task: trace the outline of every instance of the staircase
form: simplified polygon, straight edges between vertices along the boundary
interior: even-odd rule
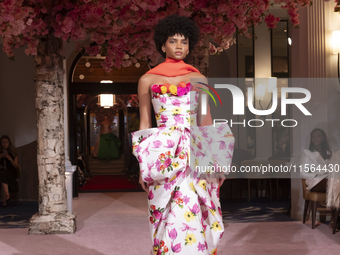
[[[121,157],[113,160],[108,160],[95,158],[91,156],[90,156],[89,160],[89,164],[90,174],[93,175],[120,175],[125,174],[124,169],[124,155],[121,155]]]

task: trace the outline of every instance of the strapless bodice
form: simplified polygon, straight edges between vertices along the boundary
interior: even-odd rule
[[[152,85],[154,86],[151,92],[151,99],[155,113],[158,127],[140,130],[132,133],[133,154],[135,155],[139,162],[143,180],[149,182],[157,180],[171,180],[179,170],[177,163],[181,165],[186,166],[189,162],[190,168],[181,169],[186,175],[191,173],[197,177],[200,173],[196,172],[196,166],[230,166],[234,142],[234,138],[229,127],[226,123],[219,124],[218,127],[213,125],[198,126],[196,120],[199,104],[199,95],[200,89],[188,87],[185,93],[182,89],[176,90],[173,85],[168,91],[161,85]],[[168,165],[169,161],[174,162],[173,166]],[[160,93],[162,89],[164,93]],[[167,158],[167,162],[163,161]]]
[[[102,125],[103,127],[103,134],[106,134],[110,132],[110,128],[109,130],[110,125],[108,124],[104,124]]]
[[[199,91],[193,90],[185,94],[180,96],[169,93],[162,94],[152,92],[152,102],[158,127],[183,126],[187,126],[197,125],[196,119],[197,117]]]

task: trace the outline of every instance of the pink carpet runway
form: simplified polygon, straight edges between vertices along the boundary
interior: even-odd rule
[[[75,234],[67,235],[48,235],[44,236],[28,235],[28,229],[23,228],[17,229],[0,229],[0,255],[7,255],[70,255],[149,255],[152,244],[148,231],[147,204],[147,194],[143,192],[127,192],[125,193],[80,193],[80,198],[73,201],[74,211],[77,215],[77,230]],[[311,226],[295,221],[289,222],[247,223],[225,223],[225,233],[221,241],[218,251],[218,255],[226,254],[233,255],[249,255],[253,254],[270,255],[290,254],[295,255],[301,255],[338,254],[340,250],[340,232],[333,235],[327,225],[322,224],[312,231]]]

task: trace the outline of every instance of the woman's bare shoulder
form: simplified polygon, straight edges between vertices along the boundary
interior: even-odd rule
[[[202,78],[206,79],[206,78],[203,74],[195,72],[192,72],[191,75],[192,77],[190,78]]]
[[[191,77],[190,78],[192,84],[196,87],[204,88],[208,89],[207,86],[203,85],[204,84],[208,84],[208,81],[206,77],[200,73],[192,73]]]
[[[147,87],[147,88],[151,86],[153,84],[154,84],[157,79],[157,76],[159,75],[149,74],[146,74],[142,75],[139,79],[138,85],[143,87]]]

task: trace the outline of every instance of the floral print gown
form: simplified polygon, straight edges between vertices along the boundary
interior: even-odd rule
[[[205,126],[201,127],[196,125],[199,90],[195,89],[179,96],[169,93],[157,93],[152,91],[152,103],[156,114],[157,128],[144,129],[132,133],[133,153],[139,162],[142,178],[148,184],[149,190],[148,198],[149,224],[151,237],[153,241],[153,247],[150,254],[163,255],[177,254],[206,255],[217,254],[218,243],[224,232],[224,228],[219,197],[219,187],[217,178],[208,174],[201,175],[195,170],[197,166],[230,166],[232,158],[234,143],[234,138],[227,124]]]

